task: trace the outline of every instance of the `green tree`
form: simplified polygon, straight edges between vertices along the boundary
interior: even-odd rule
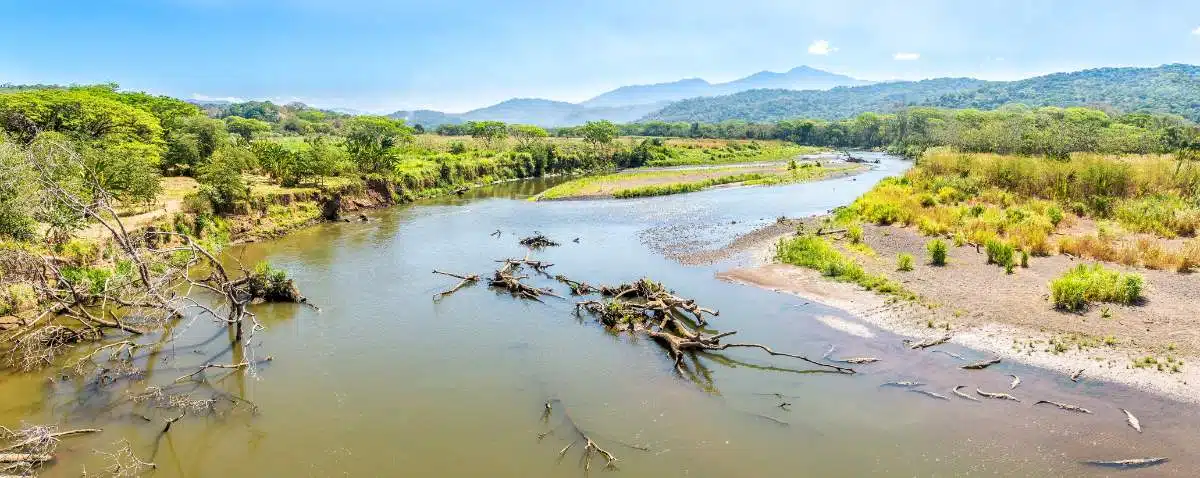
[[[602,120],[598,121],[590,121],[581,127],[581,133],[583,137],[595,150],[607,153],[609,147],[619,134],[620,130],[615,124],[607,120]]]
[[[197,166],[207,161],[216,150],[228,142],[229,135],[224,122],[203,116],[188,116],[172,120],[171,126],[167,128],[165,140],[166,146],[161,165],[163,172],[170,175],[192,175]]]
[[[34,219],[37,187],[35,171],[31,168],[25,152],[20,146],[10,142],[5,142],[0,137],[0,238],[9,238],[24,241],[32,240],[37,230],[37,223]]]
[[[250,149],[254,154],[260,168],[273,178],[280,181],[285,186],[295,185],[298,181],[295,175],[297,154],[280,144],[272,141],[258,140],[250,143]]]
[[[270,131],[272,128],[270,124],[260,120],[252,119],[248,119],[236,116],[230,116],[225,119],[227,128],[229,132],[238,136],[247,143],[251,141],[254,133]]]
[[[497,141],[501,141],[508,136],[508,129],[505,123],[498,121],[472,121],[467,123],[467,128],[473,138],[484,141],[491,148]]]
[[[362,171],[375,173],[389,171],[393,168],[397,157],[396,146],[412,141],[412,130],[401,120],[395,120],[381,116],[358,116],[349,121],[346,139],[346,147],[352,159]]]
[[[543,128],[533,125],[524,125],[518,124],[509,126],[511,134],[516,140],[520,149],[528,149],[542,141],[544,138],[548,137],[548,132]]]
[[[230,146],[226,146],[215,152],[210,160],[198,169],[198,180],[201,185],[200,194],[212,204],[214,210],[218,212],[229,212],[239,203],[249,199],[250,189],[243,174],[253,160],[252,154],[241,148]]]

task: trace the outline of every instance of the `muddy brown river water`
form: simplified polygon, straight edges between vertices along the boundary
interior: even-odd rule
[[[564,411],[619,461],[617,471],[604,471],[596,460],[590,472],[626,476],[1197,476],[1200,465],[1192,446],[1200,435],[1198,409],[1115,385],[1085,381],[1006,362],[978,372],[957,369],[962,362],[945,354],[907,350],[898,336],[866,326],[868,338],[847,334],[815,319],[830,315],[855,322],[854,316],[795,297],[716,280],[713,275],[729,265],[683,266],[661,255],[662,244],[697,249],[720,245],[781,215],[806,216],[848,203],[882,177],[904,171],[910,163],[887,156],[877,168],[856,177],[770,188],[736,188],[646,199],[536,203],[522,200],[550,185],[548,180],[513,183],[472,191],[467,196],[377,211],[367,223],[323,224],[274,241],[237,247],[230,252],[248,264],[265,258],[288,271],[321,312],[297,305],[265,305],[254,308],[267,329],[253,335],[250,359],[275,359],[248,372],[210,371],[195,393],[227,393],[255,403],[256,413],[242,408],[220,415],[183,418],[163,435],[161,421],[147,423],[137,412],[156,420],[176,413],[144,410],[123,399],[129,391],[172,380],[205,362],[230,363],[246,358],[229,351],[226,333],[204,320],[181,323],[175,345],[152,354],[153,372],[141,382],[120,382],[99,387],[54,379],[51,372],[2,379],[0,423],[59,423],[63,428],[98,427],[104,433],[64,440],[46,476],[74,476],[103,469],[102,451],[124,437],[139,456],[158,465],[154,476],[446,476],[539,477],[583,475],[580,443],[559,454],[570,441],[569,428],[557,426]],[[590,320],[575,317],[572,300],[521,301],[479,285],[435,302],[430,297],[456,282],[430,270],[488,274],[500,258],[525,255],[517,237],[539,231],[563,243],[533,255],[554,264],[551,271],[596,284],[627,282],[647,275],[721,312],[712,327],[740,331],[736,338],[818,358],[833,343],[841,356],[868,355],[884,359],[851,375],[813,373],[803,362],[744,349],[699,358],[699,380],[678,378],[662,349],[648,341],[610,334]],[[1112,470],[1081,461],[1166,456],[1165,465],[1139,470]],[[1023,402],[962,400],[948,391],[958,384],[1014,394]],[[890,380],[918,380],[953,399],[946,401],[879,385]],[[1084,416],[1033,403],[1041,398],[1076,404],[1096,412]],[[1129,429],[1119,407],[1138,414],[1145,432]],[[987,358],[973,350],[944,346],[970,360]],[[548,424],[542,420],[545,401],[557,400]],[[565,293],[566,288],[544,277],[532,281]],[[1010,392],[1008,373],[1022,376],[1022,385]]]

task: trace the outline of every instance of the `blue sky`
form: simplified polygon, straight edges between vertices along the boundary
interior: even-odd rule
[[[610,0],[504,1],[262,0],[52,1],[0,0],[0,83],[65,83],[118,82],[125,88],[189,98],[273,99],[380,112],[420,108],[461,111],[520,96],[579,101],[617,86],[697,77],[723,82],[763,70],[783,71],[802,64],[870,80],[916,79],[946,76],[1010,79],[1099,66],[1154,66],[1165,63],[1200,63],[1200,1],[911,0],[907,1]]]

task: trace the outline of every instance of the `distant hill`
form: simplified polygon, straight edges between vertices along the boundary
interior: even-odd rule
[[[925,104],[945,107],[991,109],[1010,103],[1021,103],[1032,106],[1108,106],[1124,112],[1139,111],[1176,114],[1200,123],[1200,65],[1171,64],[1153,68],[1100,68],[1067,73],[1058,73],[1017,81],[991,83],[973,90],[947,94]]]
[[[674,82],[645,85],[624,86],[597,96],[581,103],[585,106],[594,107],[604,106],[609,107],[665,102],[697,97],[726,95],[753,89],[824,90],[840,86],[853,86],[869,84],[869,82],[805,66],[800,66],[783,73],[764,71],[730,82],[713,84],[698,78],[680,80]]]
[[[456,115],[430,110],[416,110],[412,111],[397,111],[387,116],[396,119],[401,119],[410,125],[419,124],[425,126],[435,126],[445,124],[458,124],[464,121]]]
[[[1053,74],[1015,81],[995,82],[963,78],[943,78],[913,82],[894,82],[855,87],[840,87],[824,91],[752,90],[725,96],[689,99],[675,102],[647,116],[643,120],[699,122],[716,122],[728,120],[771,121],[793,118],[837,119],[851,117],[864,112],[889,112],[905,106],[921,105],[960,108],[992,109],[1008,103],[1021,103],[1032,106],[1095,106],[1110,107],[1122,112],[1141,111],[1176,114],[1200,122],[1200,66],[1173,64],[1152,68],[1104,68]]]
[[[443,124],[455,124],[471,121],[493,120],[519,124],[533,124],[549,127],[576,125],[589,121],[605,119],[616,122],[631,122],[663,107],[667,103],[659,103],[613,107],[589,107],[578,104],[541,99],[525,98],[505,100],[495,105],[458,114],[453,114],[427,110],[407,111],[398,111],[388,116],[393,118],[404,119],[409,123],[431,127]]]
[[[457,114],[425,110],[395,112],[389,116],[428,127],[472,121],[495,120],[511,123],[535,124],[548,127],[569,126],[602,119],[617,122],[633,122],[676,101],[694,97],[724,95],[757,88],[776,88],[800,90],[833,88],[838,86],[861,85],[869,82],[808,67],[801,66],[783,73],[764,71],[730,82],[713,84],[698,78],[680,80],[667,83],[625,86],[602,94],[578,104],[534,98],[511,99],[491,106]]]
[[[774,89],[758,89],[724,96],[688,99],[673,103],[658,111],[646,116],[644,120],[700,122],[717,122],[731,120],[762,122],[801,117],[805,118],[836,119],[854,116],[866,111],[887,112],[907,105],[920,104],[953,93],[976,89],[989,82],[967,78],[941,78],[916,82],[894,82],[855,87],[840,87],[825,91],[797,91]]]

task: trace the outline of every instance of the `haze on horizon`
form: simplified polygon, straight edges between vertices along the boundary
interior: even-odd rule
[[[123,88],[193,99],[264,99],[383,113],[404,109],[468,110],[519,96],[578,102],[623,85],[665,82],[697,77],[716,83],[733,80],[762,70],[783,71],[803,65],[873,81],[954,76],[987,79],[1018,79],[1046,73],[1109,66],[1145,66],[1200,62],[1200,5],[1103,1],[1036,2],[925,0],[902,2],[773,2],[750,0],[735,4],[712,0],[648,2],[621,0],[583,5],[526,0],[512,2],[343,0],[335,3],[312,0],[128,0],[61,5],[11,1],[0,2],[0,41],[13,47],[0,50],[0,84],[119,82]]]

